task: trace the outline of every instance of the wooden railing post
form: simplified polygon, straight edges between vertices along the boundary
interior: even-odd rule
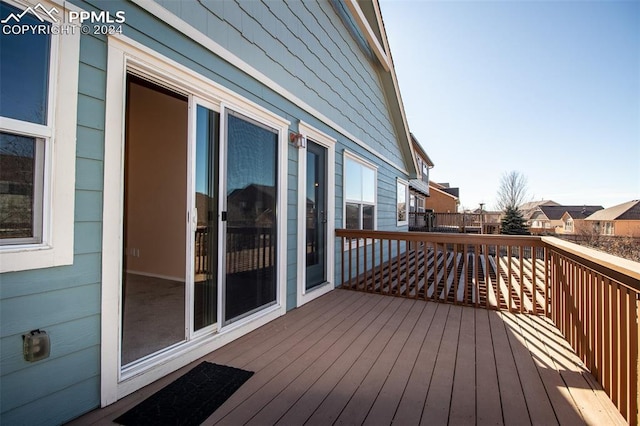
[[[546,263],[551,270],[546,274],[550,291],[550,308],[547,313],[594,376],[598,380],[626,420],[633,425],[638,424],[638,409],[640,402],[638,391],[640,353],[638,330],[640,283],[640,264],[553,239],[544,238],[551,261]]]

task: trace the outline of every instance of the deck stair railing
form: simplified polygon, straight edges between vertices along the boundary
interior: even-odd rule
[[[638,327],[640,284],[640,264],[612,256],[551,237],[344,230],[339,229],[335,232],[343,251],[338,257],[342,287],[353,290],[520,313],[544,315],[551,319],[630,424],[638,424],[638,356],[639,348]]]

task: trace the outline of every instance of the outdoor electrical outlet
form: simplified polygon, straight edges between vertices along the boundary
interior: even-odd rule
[[[26,361],[33,362],[48,358],[50,354],[50,339],[46,332],[41,330],[32,330],[29,334],[23,335],[23,356]]]

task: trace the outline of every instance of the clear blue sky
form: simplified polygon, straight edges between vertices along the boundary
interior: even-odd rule
[[[381,0],[381,8],[410,129],[421,143],[435,164],[431,179],[460,187],[461,205],[474,209],[482,202],[493,208],[501,175],[514,169],[527,176],[530,199],[550,199],[563,204],[613,205],[640,198],[640,1],[490,1],[427,1]]]

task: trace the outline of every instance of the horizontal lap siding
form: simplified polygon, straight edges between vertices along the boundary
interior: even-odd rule
[[[288,153],[288,179],[287,202],[287,215],[288,219],[287,228],[287,269],[286,273],[287,279],[287,310],[295,308],[297,300],[297,237],[297,193],[298,181],[297,183],[298,151],[295,147],[289,146]]]
[[[2,414],[0,424],[57,424],[73,418],[99,405],[101,239],[104,133],[104,108],[106,65],[106,45],[104,40],[84,35],[81,37],[79,70],[75,205],[74,220],[74,264],[68,266],[2,274],[0,278],[0,329],[1,381],[0,394]],[[50,337],[51,353],[49,358],[35,363],[27,363],[22,357],[22,335],[34,329],[44,329]]]
[[[274,92],[266,88],[227,64],[212,57],[204,48],[181,37],[160,37],[140,25],[132,36],[155,50],[188,66],[276,113],[292,121],[292,130],[296,130],[296,120],[305,121],[336,138],[335,217],[336,227],[343,227],[343,153],[345,149],[375,164],[378,170],[377,193],[377,228],[384,230],[407,229],[396,225],[396,178],[401,173],[387,162],[404,169],[402,158],[376,68],[345,28],[329,1],[238,2],[234,0],[198,2],[165,0],[156,2],[240,58],[358,138],[385,157],[384,161]],[[296,307],[297,264],[297,151],[289,146],[287,206],[288,217],[287,290],[287,309]],[[336,242],[336,261],[343,248]],[[188,59],[181,55],[186,51],[190,52]],[[340,272],[336,266],[336,283]]]
[[[404,169],[401,151],[397,146],[393,125],[387,109],[387,104],[377,72],[378,66],[359,48],[357,43],[346,29],[329,1],[286,1],[265,3],[258,1],[245,2],[233,0],[200,2],[165,0],[158,3],[245,61],[293,94],[335,122],[398,166]]]
[[[52,424],[64,422],[99,405],[101,253],[105,93],[107,53],[106,39],[83,35],[80,48],[75,207],[74,264],[70,266],[4,274],[0,278],[0,331],[2,424]],[[159,2],[169,10],[260,71],[381,154],[396,167],[405,168],[377,73],[376,67],[359,48],[329,2],[238,2],[230,0],[198,2]],[[343,226],[342,154],[346,149],[376,164],[378,168],[378,229],[395,229],[395,180],[399,171],[283,97],[129,2],[72,0],[84,10],[126,11],[124,30],[126,36],[220,84],[292,122],[292,130],[297,130],[297,120],[302,120],[336,138],[336,227]],[[296,306],[297,218],[297,183],[298,151],[289,145],[287,166],[287,265],[286,272],[288,310]],[[39,327],[51,335],[51,358],[32,364],[22,360],[22,335]],[[337,244],[336,259],[342,253]]]

